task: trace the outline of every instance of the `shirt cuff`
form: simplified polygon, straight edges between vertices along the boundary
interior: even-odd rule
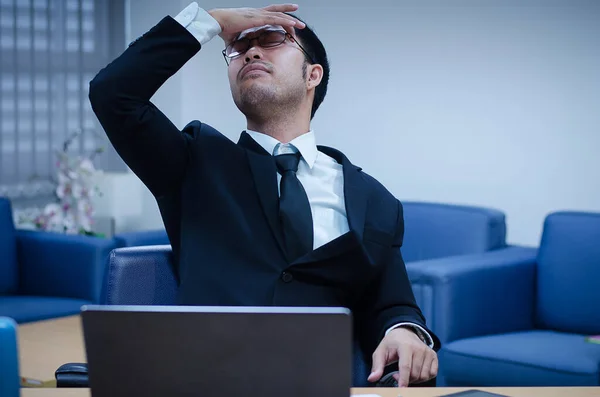
[[[409,328],[415,332],[423,342],[427,344],[430,348],[434,349],[434,344],[433,339],[431,336],[424,328],[417,324],[412,323],[408,323],[400,323],[393,326],[388,329],[385,334],[387,336],[388,333],[394,329],[401,327]]]
[[[207,11],[198,6],[197,2],[192,2],[174,18],[179,23],[185,28],[203,45],[219,34],[220,34],[222,30],[220,25],[217,20],[212,17]]]

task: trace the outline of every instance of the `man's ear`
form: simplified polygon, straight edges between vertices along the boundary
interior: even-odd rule
[[[320,83],[323,77],[323,68],[321,65],[317,64],[309,64],[308,67],[308,71],[307,88],[310,89],[317,87]]]

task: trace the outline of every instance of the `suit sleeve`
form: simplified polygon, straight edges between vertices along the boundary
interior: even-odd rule
[[[89,96],[92,108],[109,139],[119,155],[155,196],[159,197],[177,186],[181,182],[189,157],[188,148],[192,135],[178,129],[150,100],[160,87],[200,50],[201,45],[192,34],[171,17],[167,16],[149,31],[135,41],[117,58],[98,73],[90,83]]]
[[[425,319],[417,304],[401,253],[401,248],[404,235],[404,226],[402,205],[398,201],[398,217],[395,235],[388,259],[384,264],[381,273],[374,282],[372,292],[371,328],[369,333],[373,339],[373,348],[382,340],[388,330],[398,324],[405,323],[415,324],[422,328],[432,337],[435,351],[439,349],[440,342],[437,336],[427,328]]]

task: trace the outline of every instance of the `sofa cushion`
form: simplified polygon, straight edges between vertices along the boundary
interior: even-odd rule
[[[403,245],[401,250],[403,257],[406,262],[461,255],[481,253],[496,249],[505,247],[506,227],[504,214],[496,210],[478,207],[420,202],[403,202],[405,231]]]
[[[16,251],[16,235],[13,221],[11,203],[6,199],[0,197],[0,294],[10,294],[16,292],[18,285],[18,271]]]
[[[479,337],[455,341],[445,345],[440,352],[440,363],[447,386],[600,386],[600,345],[586,342],[584,335],[561,333],[554,331],[526,331],[514,333]]]
[[[596,303],[600,301],[600,227],[600,214],[569,212],[558,212],[549,215],[546,219],[538,255],[538,292],[536,312],[538,328],[552,329],[560,331],[587,334],[600,334],[600,311]]]
[[[92,303],[88,301],[66,298],[45,297],[33,296],[0,296],[0,316],[5,316],[13,318],[18,323],[23,323],[48,319],[62,317],[80,313],[81,306]]]

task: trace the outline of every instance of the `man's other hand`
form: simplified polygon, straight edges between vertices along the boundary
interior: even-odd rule
[[[437,355],[434,350],[430,348],[411,330],[404,328],[396,328],[388,333],[381,342],[373,354],[373,361],[372,372],[368,378],[368,382],[377,382],[383,375],[385,366],[398,361],[399,373],[393,375],[397,381],[399,387],[405,387],[412,383],[419,383],[424,382],[433,378],[437,375],[438,367],[438,360]]]
[[[294,28],[302,29],[306,26],[297,19],[284,13],[298,10],[298,6],[294,4],[282,4],[280,5],[273,5],[262,8],[242,8],[214,9],[207,12],[220,24],[222,31],[220,35],[227,45],[233,41],[238,33],[250,28],[259,27],[266,25],[280,25],[288,32],[293,35]]]

